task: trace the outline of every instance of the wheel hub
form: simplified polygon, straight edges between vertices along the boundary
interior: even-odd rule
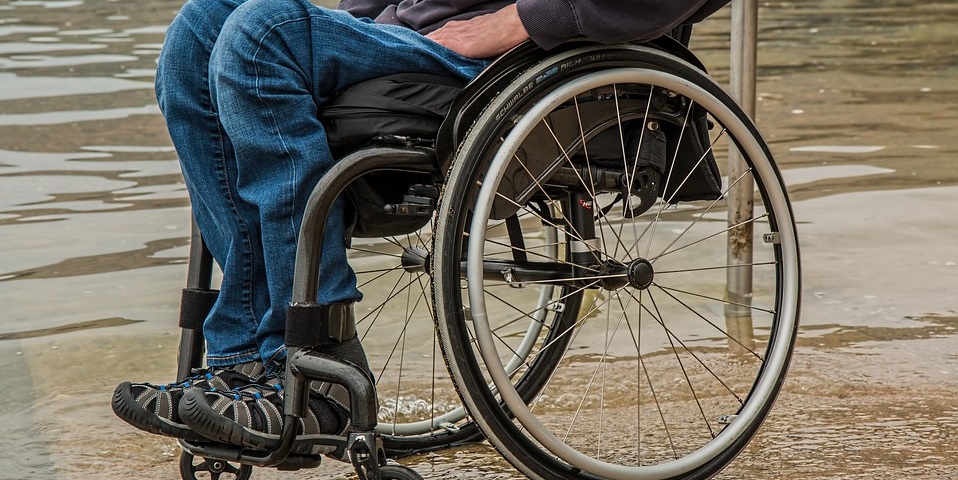
[[[642,290],[646,289],[653,284],[654,276],[654,270],[651,263],[642,257],[631,262],[628,267],[627,277],[630,285],[635,288]]]
[[[415,273],[420,273],[428,271],[426,267],[430,263],[429,252],[424,249],[417,246],[409,246],[404,248],[401,258],[401,265],[406,272]]]
[[[640,258],[626,264],[613,260],[607,260],[601,263],[597,269],[600,279],[599,284],[602,288],[612,291],[617,290],[626,286],[630,286],[642,290],[646,289],[653,283],[654,275],[654,270],[650,261]]]

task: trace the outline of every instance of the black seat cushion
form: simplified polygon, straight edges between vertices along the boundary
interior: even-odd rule
[[[434,141],[440,126],[454,100],[466,83],[462,80],[448,76],[414,73],[401,73],[357,83],[337,94],[319,110],[320,121],[325,127],[329,145],[333,153],[338,156],[368,144],[378,135],[393,135]]]

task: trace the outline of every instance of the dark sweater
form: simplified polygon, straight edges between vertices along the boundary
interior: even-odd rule
[[[376,22],[406,26],[425,34],[452,20],[462,20],[496,11],[512,3],[516,3],[520,19],[533,40],[543,48],[549,49],[571,38],[584,37],[603,43],[650,40],[666,33],[681,23],[692,23],[702,20],[729,2],[729,0],[401,0],[341,0],[339,7],[357,16],[375,18]]]

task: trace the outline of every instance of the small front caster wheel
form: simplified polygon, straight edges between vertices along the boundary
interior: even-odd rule
[[[401,465],[386,465],[379,468],[382,480],[423,480],[423,477],[421,476],[411,468]]]
[[[180,475],[183,480],[249,480],[252,472],[252,467],[248,465],[235,465],[225,461],[195,457],[194,455],[187,452],[182,452],[180,458]],[[408,478],[406,477],[396,477],[399,478]]]

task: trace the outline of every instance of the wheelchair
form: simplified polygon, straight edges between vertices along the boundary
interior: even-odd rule
[[[689,25],[645,44],[602,45],[574,41],[546,53],[528,42],[500,57],[458,94],[433,139],[372,131],[366,144],[346,155],[322,178],[309,199],[297,249],[292,302],[289,307],[286,418],[302,416],[310,380],[339,386],[349,394],[351,433],[304,446],[296,442],[294,428],[285,429],[277,448],[263,451],[182,442],[181,475],[186,479],[227,474],[245,480],[254,465],[291,470],[318,467],[323,456],[351,462],[362,479],[416,479],[418,474],[387,459],[486,439],[523,474],[534,479],[665,479],[710,477],[730,463],[757,433],[782,386],[797,333],[800,293],[800,264],[797,232],[787,192],[769,149],[753,123],[688,50]],[[343,309],[318,304],[319,265],[328,210],[341,194],[349,198],[355,219],[349,260],[371,305]],[[202,321],[217,293],[211,288],[212,260],[194,223],[187,287],[183,296],[178,373],[181,379],[203,363]],[[355,331],[363,340],[375,378],[322,352],[341,331]],[[734,176],[723,173],[715,159],[735,153],[746,167]],[[430,358],[414,379],[404,379],[404,358]],[[407,339],[425,333],[432,339],[406,351]],[[728,200],[741,191],[753,201],[750,209]]]

